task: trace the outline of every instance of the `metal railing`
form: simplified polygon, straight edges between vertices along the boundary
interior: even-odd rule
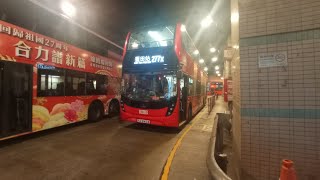
[[[228,177],[224,171],[223,171],[219,165],[216,160],[217,153],[216,151],[218,147],[216,146],[221,146],[223,143],[220,138],[221,138],[221,134],[220,136],[218,130],[218,126],[221,128],[221,122],[222,121],[219,122],[219,116],[220,115],[216,115],[213,128],[212,130],[212,134],[210,140],[209,148],[207,156],[207,165],[209,172],[214,180],[232,180],[229,176]],[[222,164],[226,166],[226,164],[224,163]],[[226,170],[226,167],[223,168]],[[221,129],[220,129],[219,128],[220,131],[221,133]],[[220,125],[217,124],[219,123],[220,124]]]
[[[214,96],[210,96],[207,98],[208,104],[208,112],[209,114],[212,110],[215,104],[215,96],[213,95]]]

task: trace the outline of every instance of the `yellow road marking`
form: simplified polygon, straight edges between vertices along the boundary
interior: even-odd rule
[[[200,119],[200,116],[196,116],[196,118],[192,120],[192,123],[186,127],[186,128],[183,133],[177,141],[170,153],[168,157],[164,168],[163,171],[161,178],[161,180],[168,180],[168,178],[170,170],[171,165],[177,150],[180,146],[183,139],[187,133],[188,133],[195,123],[197,121]],[[200,115],[200,114],[201,113],[197,114]]]

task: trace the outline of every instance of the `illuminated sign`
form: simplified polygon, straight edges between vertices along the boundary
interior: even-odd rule
[[[40,69],[44,69],[51,70],[56,69],[54,68],[56,67],[42,64],[37,64],[37,68]]]
[[[134,60],[134,64],[148,64],[159,63],[163,63],[164,61],[164,56],[160,55],[155,55],[151,56],[135,56]]]

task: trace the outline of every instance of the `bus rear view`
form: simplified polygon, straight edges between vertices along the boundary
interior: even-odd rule
[[[177,26],[160,26],[153,28],[148,28],[133,32],[128,34],[125,47],[123,64],[121,104],[121,111],[120,115],[122,120],[126,121],[157,125],[160,126],[177,127],[183,122],[191,118],[193,114],[191,110],[193,108],[188,108],[188,92],[187,88],[188,80],[187,73],[184,77],[181,66],[179,53],[181,48],[181,32]]]

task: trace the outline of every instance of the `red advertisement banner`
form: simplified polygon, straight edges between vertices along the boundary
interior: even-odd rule
[[[0,20],[0,59],[3,60],[35,64],[35,63],[58,67],[66,68],[76,70],[81,70],[89,72],[96,72],[101,71],[113,76],[119,76],[119,68],[120,62],[109,58],[98,55],[65,43],[54,39],[28,30]]]

